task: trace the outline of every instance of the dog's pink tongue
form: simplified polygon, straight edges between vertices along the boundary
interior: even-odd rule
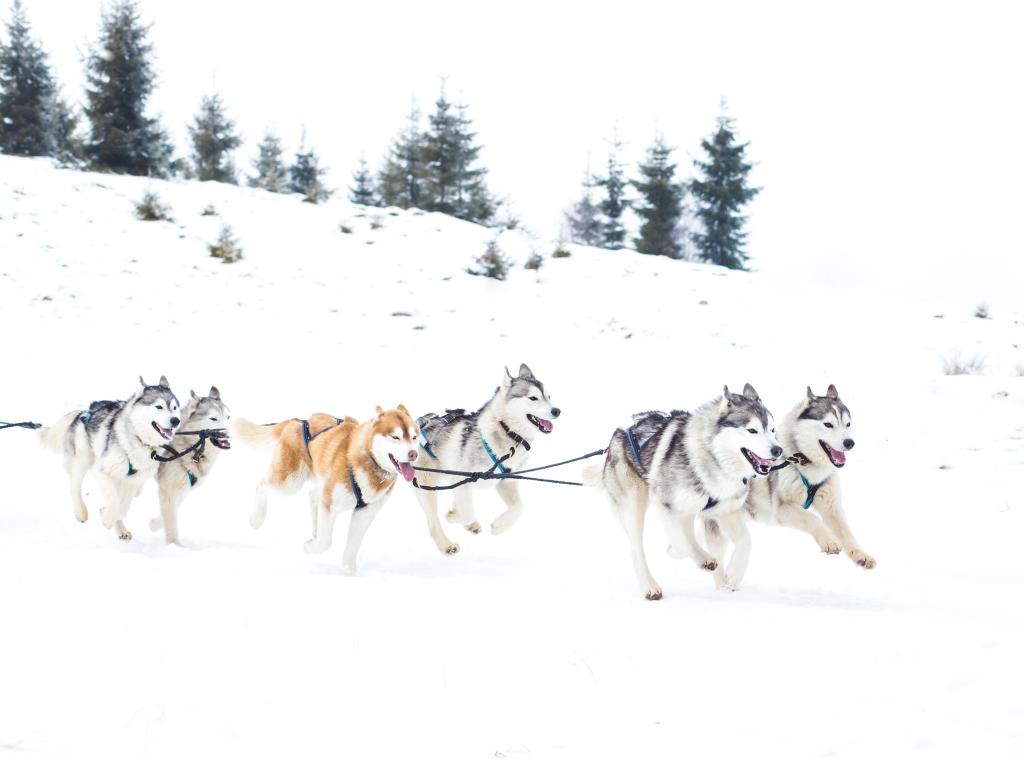
[[[829,448],[834,459],[837,464],[841,466],[845,464],[846,458],[844,452]]]
[[[542,432],[549,433],[553,431],[553,424],[551,421],[539,418],[537,418],[538,424]]]
[[[415,478],[415,471],[410,463],[403,462],[399,462],[398,467],[405,481],[410,482]]]

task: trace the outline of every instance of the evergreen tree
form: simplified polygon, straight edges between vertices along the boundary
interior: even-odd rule
[[[271,192],[283,192],[288,186],[288,172],[283,161],[283,150],[280,139],[269,130],[264,136],[258,148],[259,155],[255,162],[256,176],[249,176],[249,186],[265,189]]]
[[[623,247],[627,235],[622,219],[629,202],[625,196],[626,179],[619,158],[622,148],[622,143],[616,136],[613,140],[607,166],[607,175],[603,178],[595,179],[596,184],[604,189],[604,199],[597,204],[601,214],[600,229],[600,247],[616,250]]]
[[[47,154],[65,165],[75,164],[83,157],[82,141],[76,133],[79,119],[77,114],[61,97],[59,91],[54,89],[46,103],[47,141]]]
[[[378,190],[377,195],[383,205],[405,208],[415,208],[423,206],[425,170],[422,157],[423,149],[423,136],[420,126],[420,114],[414,102],[408,118],[407,126],[392,144],[378,177]]]
[[[349,199],[353,203],[362,205],[373,206],[377,204],[375,195],[372,185],[372,177],[366,161],[365,156],[361,156],[356,172],[353,175],[353,185],[349,187]]]
[[[201,181],[216,181],[236,184],[237,180],[234,166],[230,155],[241,143],[241,138],[235,131],[234,123],[227,117],[219,93],[202,97],[200,108],[194,119],[194,124],[188,127],[193,149],[192,159],[195,177]]]
[[[742,230],[747,218],[739,213],[740,209],[754,198],[760,189],[748,186],[747,177],[752,167],[745,159],[745,150],[749,143],[737,144],[731,119],[723,115],[718,118],[717,130],[700,145],[708,157],[706,161],[694,161],[700,176],[691,183],[691,191],[697,203],[696,214],[704,230],[692,235],[699,259],[733,269],[744,269],[747,256],[744,251],[746,233]]]
[[[642,197],[642,204],[635,209],[641,219],[640,236],[634,240],[636,249],[639,253],[664,255],[678,260],[683,254],[676,232],[683,212],[684,185],[675,180],[676,165],[671,160],[672,149],[659,136],[647,151],[646,161],[639,166],[641,179],[630,182]]]
[[[423,141],[422,160],[424,165],[426,198],[423,207],[428,210],[439,211],[467,220],[485,224],[493,217],[496,206],[487,189],[485,179],[486,169],[475,166],[481,147],[474,144],[475,134],[470,129],[471,124],[464,106],[456,107],[446,100],[443,89],[435,105],[435,111],[429,118],[430,127]]]
[[[137,175],[166,175],[172,149],[168,138],[155,119],[146,117],[145,108],[156,82],[151,62],[152,45],[148,42],[149,27],[142,24],[136,0],[117,0],[102,16],[98,43],[90,52],[87,59],[86,115],[90,124],[85,149],[88,160],[94,168]]]
[[[305,148],[305,136],[296,155],[294,164],[289,168],[289,190],[303,194],[304,202],[319,203],[329,198],[332,192],[323,185],[322,178],[326,173],[327,169],[320,166],[320,161],[314,150]]]
[[[569,226],[571,242],[591,246],[598,246],[601,242],[601,227],[598,218],[599,211],[592,198],[592,190],[596,183],[590,172],[588,162],[588,168],[583,180],[583,194],[581,198],[565,215]]]
[[[13,0],[10,18],[6,26],[7,44],[0,42],[0,153],[25,156],[51,155],[49,113],[55,94],[55,86],[45,53],[31,37],[29,24],[20,0]]]

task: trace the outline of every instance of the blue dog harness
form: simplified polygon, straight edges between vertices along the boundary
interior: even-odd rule
[[[803,474],[797,470],[800,478],[804,486],[807,496],[802,506],[806,511],[813,504],[816,493],[826,484],[827,480],[817,484],[810,484]]]

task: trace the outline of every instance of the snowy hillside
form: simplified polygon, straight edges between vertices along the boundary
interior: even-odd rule
[[[634,254],[573,247],[570,259],[551,259],[556,244],[505,231],[498,244],[517,263],[505,284],[465,273],[494,233],[441,215],[325,204],[213,183],[149,181],[52,169],[46,162],[0,157],[0,420],[49,422],[92,399],[129,397],[139,376],[167,376],[179,396],[217,384],[234,414],[265,422],[322,410],[359,417],[403,402],[414,414],[483,404],[506,366],[528,362],[564,412],[531,460],[543,464],[605,446],[612,430],[642,408],[689,408],[750,380],[779,417],[811,386],[836,385],[852,411],[857,444],[843,473],[851,526],[879,568],[864,573],[843,556],[827,557],[798,532],[755,526],[751,567],[741,592],[716,593],[709,575],[665,556],[665,537],[652,519],[646,549],[666,599],[649,604],[637,594],[625,538],[597,495],[582,489],[531,485],[522,521],[502,538],[447,527],[463,551],[449,560],[437,554],[411,492],[401,487],[368,533],[356,578],[341,575],[339,545],[321,557],[301,553],[308,527],[305,496],[272,500],[267,525],[254,532],[247,523],[261,458],[236,446],[180,513],[183,548],[166,547],[146,523],[156,510],[156,488],[143,493],[126,521],[135,540],[121,543],[97,521],[74,523],[61,463],[24,430],[0,431],[0,765],[313,764],[475,766],[503,758],[529,765],[856,764],[888,762],[1017,764],[1024,749],[1021,671],[1024,511],[1024,315],[995,307],[991,320],[973,317],[977,295],[947,305],[914,295],[890,295],[872,276],[840,285],[827,274],[739,273]],[[234,228],[244,260],[224,265],[206,254],[224,223]],[[148,189],[170,206],[173,222],[139,222],[133,207]],[[985,358],[981,375],[943,376],[942,360],[953,355]],[[494,494],[477,500],[484,527],[503,508]],[[539,273],[521,268],[533,250],[547,257]],[[572,467],[552,474],[576,480]]]

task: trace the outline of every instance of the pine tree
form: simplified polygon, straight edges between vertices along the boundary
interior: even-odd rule
[[[304,135],[293,164],[289,169],[289,190],[303,194],[304,201],[316,204],[329,198],[332,192],[323,185],[322,178],[328,170],[320,166],[320,161],[314,150],[305,148],[305,138]]]
[[[747,178],[752,166],[744,160],[748,143],[737,144],[731,118],[719,116],[716,132],[701,142],[707,161],[696,160],[695,164],[700,176],[691,183],[691,191],[697,202],[696,215],[704,230],[692,235],[699,259],[733,269],[744,269],[747,256],[744,251],[746,233],[742,230],[747,218],[739,213],[740,209],[752,200],[760,190],[749,186]]]
[[[642,198],[642,204],[635,209],[641,220],[640,235],[634,242],[637,251],[641,253],[663,255],[676,259],[681,258],[683,253],[676,235],[683,212],[684,185],[675,180],[676,164],[671,161],[672,148],[668,147],[660,136],[647,151],[646,162],[639,164],[641,179],[631,182]]]
[[[192,160],[195,177],[201,181],[216,181],[237,184],[235,169],[230,155],[241,143],[241,138],[235,131],[234,123],[227,117],[219,93],[202,97],[199,111],[188,128],[193,149]]]
[[[54,90],[46,101],[47,143],[47,154],[62,164],[67,165],[75,164],[83,157],[83,148],[81,140],[77,134],[77,130],[79,119],[77,114],[63,99],[58,90]]]
[[[393,142],[378,177],[378,188],[377,195],[383,205],[405,208],[416,208],[423,206],[425,170],[422,157],[423,149],[423,136],[420,126],[420,113],[414,102],[408,118],[407,125]]]
[[[583,195],[565,215],[569,226],[571,242],[584,245],[593,246],[601,245],[601,227],[598,218],[599,211],[592,198],[592,190],[596,184],[594,179],[590,172],[589,165],[583,180]]]
[[[613,140],[607,166],[607,176],[594,180],[604,191],[604,199],[597,204],[601,214],[600,231],[600,247],[615,250],[623,248],[626,237],[626,231],[622,219],[629,202],[625,195],[626,179],[619,158],[622,148],[622,143],[616,136]]]
[[[39,156],[51,154],[49,110],[55,94],[54,80],[47,61],[47,55],[31,37],[29,24],[20,0],[13,0],[10,19],[6,26],[7,44],[0,43],[0,153],[25,156]]]
[[[283,150],[280,139],[271,132],[267,130],[258,148],[259,155],[255,162],[256,176],[249,176],[249,186],[265,189],[271,192],[283,192],[288,186],[288,172],[283,161]]]
[[[370,172],[366,161],[365,156],[361,156],[356,172],[353,175],[353,185],[349,187],[349,198],[352,203],[363,205],[372,206],[377,204],[376,197],[372,185],[372,176]]]
[[[486,169],[474,167],[481,148],[473,142],[476,135],[470,130],[471,124],[464,106],[455,106],[446,99],[443,89],[435,105],[435,111],[429,118],[430,127],[424,138],[422,155],[425,177],[425,209],[442,212],[467,220],[485,224],[493,217],[496,206],[487,189],[485,179]]]
[[[142,24],[136,0],[118,0],[102,15],[98,44],[92,48],[87,58],[86,115],[90,124],[85,150],[89,162],[96,169],[139,175],[166,175],[173,147],[156,120],[145,116],[146,105],[156,83],[151,61],[152,46],[148,41],[149,27]]]

